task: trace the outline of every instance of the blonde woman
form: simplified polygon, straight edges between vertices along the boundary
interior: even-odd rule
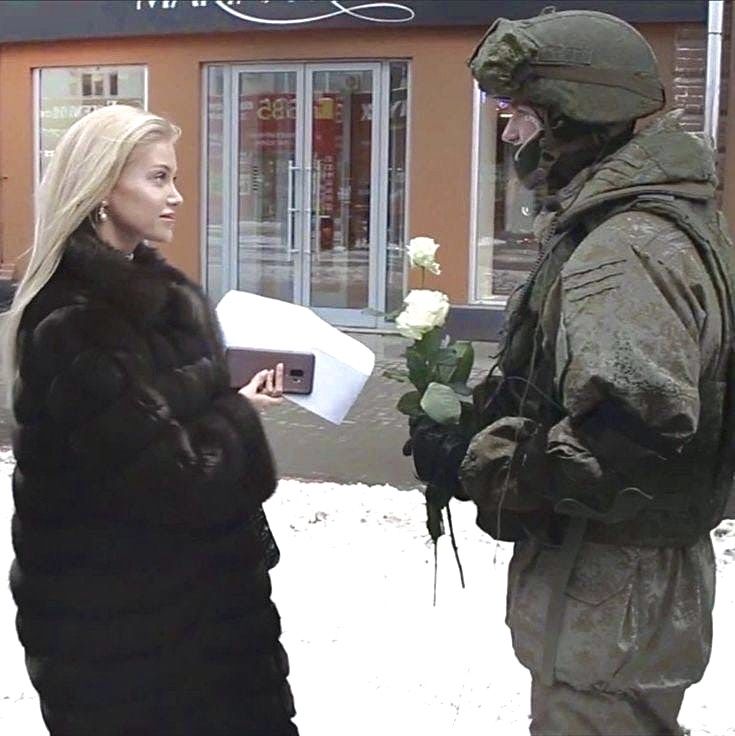
[[[255,408],[277,401],[281,379],[266,371],[238,394],[230,389],[217,322],[199,289],[147,242],[170,243],[182,198],[175,185],[177,128],[165,119],[132,107],[114,106],[95,111],[77,122],[60,141],[40,188],[32,256],[5,323],[8,372],[13,384],[15,474],[13,536],[16,556],[10,582],[18,608],[17,629],[26,652],[29,675],[40,695],[44,719],[52,736],[283,736],[296,734],[286,655],[279,642],[280,618],[270,598],[269,570],[278,556],[260,505],[275,489],[274,464]]]

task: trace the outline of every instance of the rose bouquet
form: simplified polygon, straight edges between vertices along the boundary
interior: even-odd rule
[[[412,455],[418,477],[426,482],[427,529],[434,545],[436,571],[437,541],[444,532],[446,519],[463,586],[464,580],[453,529],[449,500],[461,492],[456,475],[456,469],[474,432],[474,413],[471,390],[467,384],[475,360],[471,342],[453,341],[443,329],[450,307],[449,299],[443,292],[424,289],[426,273],[439,274],[441,270],[435,254],[440,245],[429,237],[416,237],[410,241],[407,250],[411,267],[421,269],[421,288],[410,291],[404,300],[404,307],[396,319],[396,327],[403,336],[413,341],[405,351],[406,369],[384,373],[390,378],[412,384],[413,389],[400,396],[397,407],[400,412],[408,416],[411,437],[404,447],[404,454]],[[438,445],[442,448],[441,454],[434,451]]]

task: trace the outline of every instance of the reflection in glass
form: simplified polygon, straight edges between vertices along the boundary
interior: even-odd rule
[[[145,88],[146,66],[100,66],[87,67],[41,68],[39,72],[40,109],[39,114],[39,171],[42,178],[47,163],[63,133],[80,118],[98,108],[113,104],[123,104],[145,107]]]
[[[326,71],[313,71],[312,83],[311,198],[311,281],[310,306],[317,307],[361,309],[368,307],[370,268],[370,221],[371,209],[373,76],[370,70]]]
[[[232,287],[325,310],[327,319],[364,325],[377,319],[365,309],[395,311],[403,298],[406,203],[407,62],[383,62],[381,69],[390,68],[390,90],[378,125],[388,125],[388,151],[374,151],[374,91],[377,63],[356,68],[303,65],[274,66],[268,69],[211,65],[206,68],[207,97],[206,176],[206,283],[209,294],[216,299]],[[385,212],[385,231],[376,231],[372,218]],[[381,159],[380,187],[372,187],[377,175],[372,164]],[[387,195],[387,201],[379,204],[372,197]],[[383,279],[372,257],[385,269]],[[386,247],[385,260],[379,249]]]
[[[407,62],[391,62],[390,68],[388,178],[386,283],[385,312],[389,313],[394,312],[401,307],[404,293],[404,272],[406,236],[405,232],[406,196],[407,113],[408,67]]]
[[[536,257],[537,245],[531,229],[537,209],[534,193],[522,185],[513,167],[514,147],[501,141],[501,137],[510,116],[506,103],[480,93],[480,104],[477,172],[476,247],[474,295],[475,301],[488,301],[495,297],[506,297],[523,282]]]
[[[238,248],[237,289],[294,302],[295,227],[291,218],[295,192],[296,110],[296,73],[292,71],[244,72],[239,75],[239,120],[237,218]]]

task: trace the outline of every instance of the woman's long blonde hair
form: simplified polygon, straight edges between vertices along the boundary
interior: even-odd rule
[[[2,324],[3,372],[7,388],[11,390],[17,367],[16,340],[19,324],[25,308],[54,274],[60,262],[67,240],[112,191],[131,153],[139,145],[160,140],[177,140],[181,130],[166,119],[132,106],[113,105],[96,110],[74,123],[59,141],[37,192],[34,237],[28,266],[18,285],[10,310],[4,315]]]

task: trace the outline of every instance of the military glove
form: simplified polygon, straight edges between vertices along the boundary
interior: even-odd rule
[[[473,438],[460,468],[460,477],[467,495],[476,503],[481,514],[486,516],[499,510],[522,513],[534,512],[547,506],[542,497],[548,484],[549,470],[546,454],[546,433],[532,420],[522,417],[505,417],[492,423]]]
[[[466,452],[469,441],[458,425],[441,425],[425,415],[410,417],[409,422],[410,439],[404,445],[403,454],[407,456],[412,455],[417,477],[426,483],[452,493],[462,500],[467,500],[458,477],[458,470]]]

